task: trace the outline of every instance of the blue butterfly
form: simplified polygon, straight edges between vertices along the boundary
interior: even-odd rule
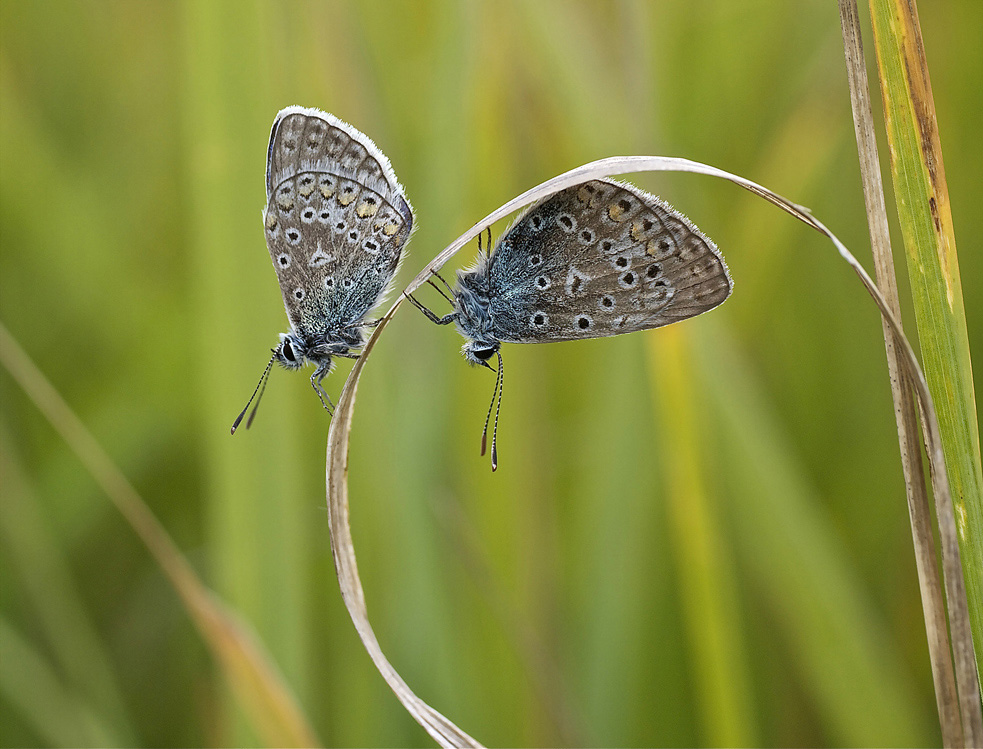
[[[310,381],[324,408],[332,412],[331,400],[320,384],[333,367],[333,357],[356,358],[365,340],[364,329],[376,323],[365,319],[369,312],[381,302],[397,271],[414,225],[412,209],[386,157],[367,136],[329,113],[295,106],[279,111],[271,131],[266,173],[267,195],[264,222],[267,244],[280,286],[291,330],[283,334],[250,400],[231,428],[233,434],[258,392],[259,398],[246,426],[251,425],[274,360],[287,369],[298,369],[310,362],[316,366]]]
[[[411,296],[407,297],[436,324],[454,323],[466,341],[461,352],[470,364],[492,368],[488,360],[498,357],[496,384],[482,436],[482,451],[484,455],[489,421],[496,402],[491,455],[493,471],[497,468],[497,428],[503,377],[501,343],[537,343],[602,337],[655,328],[698,315],[719,305],[731,294],[732,282],[726,264],[713,242],[685,217],[663,201],[628,184],[607,180],[592,180],[556,193],[523,212],[492,249],[469,270],[459,271],[454,289],[437,274],[449,293],[429,281],[455,308],[441,318]]]

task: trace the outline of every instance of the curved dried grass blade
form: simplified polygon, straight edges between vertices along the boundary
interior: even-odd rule
[[[586,164],[537,185],[491,213],[441,251],[408,285],[380,321],[346,380],[328,435],[326,462],[326,481],[332,549],[344,600],[358,632],[378,669],[413,717],[443,746],[477,746],[475,741],[414,694],[384,656],[368,621],[363,591],[358,576],[348,519],[347,472],[348,445],[358,381],[377,340],[407,295],[413,293],[462,248],[497,221],[522,208],[561,190],[588,180],[646,171],[671,171],[696,173],[728,180],[765,199],[826,236],[857,275],[877,305],[894,339],[905,371],[912,381],[922,414],[925,439],[942,538],[943,552],[960,570],[959,547],[955,540],[955,522],[946,474],[936,412],[922,372],[912,349],[890,307],[862,266],[836,236],[806,209],[751,181],[719,169],[686,159],[648,156],[625,156],[608,158]],[[966,594],[961,575],[946,575],[951,616],[966,610]]]
[[[481,747],[479,743],[422,700],[413,692],[384,655],[368,619],[364,594],[359,577],[350,528],[347,485],[347,464],[348,444],[359,376],[381,330],[385,328],[398,306],[398,301],[382,318],[352,369],[342,391],[328,432],[326,463],[326,487],[331,547],[342,596],[357,631],[374,664],[409,713],[442,747]]]

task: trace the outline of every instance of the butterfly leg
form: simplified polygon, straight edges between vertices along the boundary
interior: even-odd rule
[[[320,367],[311,375],[311,384],[326,411],[333,416],[334,409],[334,405],[326,391],[322,387],[321,382],[329,371],[329,367]]]
[[[453,294],[453,290],[449,283],[435,270],[431,274],[440,280],[451,294]],[[428,282],[446,299],[452,304],[454,303],[452,298],[448,297],[442,290],[433,283],[432,279],[428,279]]]
[[[410,301],[434,323],[440,325],[446,325],[456,320],[457,312],[452,312],[442,317],[438,317],[435,313],[417,300],[411,295],[404,292],[404,296]]]
[[[360,320],[353,322],[341,327],[340,330],[346,330],[359,329],[365,327],[377,327],[382,321],[381,317],[380,319],[368,320]]]
[[[490,225],[487,229],[487,242],[485,248],[486,258],[490,257],[491,251],[491,229]],[[482,248],[482,232],[478,236],[478,250],[480,255]]]

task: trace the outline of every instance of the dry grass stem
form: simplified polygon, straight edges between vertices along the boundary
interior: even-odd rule
[[[925,437],[940,527],[943,527],[943,552],[958,563],[959,549],[954,540],[955,526],[935,408],[921,369],[892,309],[862,266],[843,244],[806,209],[751,181],[716,168],[688,160],[668,157],[628,156],[602,159],[566,172],[527,191],[491,213],[446,247],[410,283],[403,292],[412,293],[462,248],[497,221],[558,191],[588,180],[644,171],[671,171],[697,173],[728,180],[767,200],[826,236],[857,275],[877,305],[898,353],[902,371],[911,381],[923,416]],[[326,486],[332,547],[342,595],[357,630],[374,663],[411,715],[443,746],[476,746],[476,742],[446,718],[417,697],[385,657],[369,623],[363,590],[359,579],[350,529],[347,487],[348,447],[359,378],[375,345],[405,297],[401,294],[380,321],[346,380],[328,433],[326,463]],[[965,591],[960,578],[947,581],[950,605],[961,596],[965,607]]]
[[[943,741],[944,746],[961,746],[964,742],[943,597],[936,561],[936,550],[932,529],[931,513],[918,437],[917,413],[909,380],[901,374],[902,367],[888,323],[882,320],[883,330],[902,461],[917,570]],[[896,319],[902,320],[876,141],[856,0],[839,0],[848,79],[860,160],[860,168],[878,286]]]

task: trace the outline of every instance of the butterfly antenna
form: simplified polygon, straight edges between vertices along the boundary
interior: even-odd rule
[[[269,365],[262,379],[262,386],[256,399],[255,405],[254,405],[249,417],[246,422],[246,429],[248,430],[251,426],[256,415],[260,403],[265,392],[266,385],[268,384],[269,372]]]
[[[491,454],[492,471],[497,470],[498,461],[497,446],[497,433],[501,403],[504,387],[504,372],[502,354],[497,351],[498,359],[498,377],[499,383],[498,390],[498,394],[493,431]]]
[[[269,373],[276,356],[275,349],[273,354],[262,375],[252,395],[244,408],[234,422],[231,428],[231,434],[234,435],[239,425],[253,401],[259,392],[259,397],[256,401],[256,405],[247,421],[246,428],[250,427],[259,405],[263,392],[265,392],[265,384],[268,379]]]
[[[495,388],[486,418],[485,424],[482,436],[481,449],[481,456],[485,455],[486,447],[487,433],[492,410],[495,406],[497,398],[497,406],[495,409],[495,419],[493,429],[491,452],[492,471],[497,470],[497,432],[504,380],[503,363],[502,357],[500,351],[497,352],[498,358],[498,369]]]

